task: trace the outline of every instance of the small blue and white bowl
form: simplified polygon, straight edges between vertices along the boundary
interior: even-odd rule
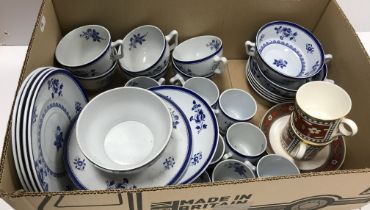
[[[189,79],[194,77],[196,76],[191,76],[181,71],[176,65],[174,61],[172,61],[172,67],[175,74],[174,76],[169,79],[169,82],[172,84],[178,84],[182,85]],[[211,73],[213,74],[202,76],[209,79],[211,79],[214,75],[214,73]]]
[[[256,36],[256,43],[254,43],[247,41],[245,45],[248,56],[253,56],[261,69],[267,76],[276,81],[289,81],[302,79],[303,83],[308,82],[304,79],[310,78],[317,74],[322,70],[325,63],[332,59],[332,55],[328,54],[324,56],[324,51],[319,41],[313,34],[303,27],[294,23],[286,21],[275,21],[266,24],[259,29]]]
[[[144,25],[134,29],[125,36],[123,40],[123,52],[125,56],[119,60],[120,68],[134,76],[146,76],[151,77],[160,73],[164,71],[169,61],[170,51],[174,49],[177,45],[178,41],[178,32],[175,30],[171,31],[166,37],[163,33],[158,27],[150,25]],[[170,46],[169,43],[174,38],[174,43]]]
[[[122,49],[123,44],[122,40],[118,40],[112,43],[110,32],[105,27],[98,25],[85,25],[71,31],[62,38],[56,47],[55,56],[56,60],[63,66],[74,74],[80,77],[93,77],[105,74],[113,65],[115,61],[123,57],[122,51],[117,52],[115,49],[119,46]]]
[[[119,70],[118,71],[123,78],[129,80],[136,77],[140,77],[139,76],[131,73],[122,69],[120,65],[117,66],[119,66]],[[167,73],[166,69],[167,69],[168,64],[166,64],[165,69],[164,67],[161,71],[154,75],[150,76],[147,76],[153,79],[158,80],[161,78],[165,77],[166,73]]]
[[[101,75],[97,76],[88,77],[84,77],[76,76],[76,77],[80,82],[85,89],[91,91],[95,91],[100,90],[104,88],[109,85],[112,80],[118,62],[116,60],[113,65],[108,71]]]
[[[215,73],[219,74],[223,72],[227,66],[227,59],[224,57],[222,57],[223,53],[223,48],[222,41],[219,37],[208,35],[200,36],[189,39],[179,44],[174,50],[172,55],[173,57],[173,61],[180,70],[188,75],[201,77]]]

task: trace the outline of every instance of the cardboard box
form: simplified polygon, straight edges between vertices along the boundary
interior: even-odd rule
[[[370,151],[368,122],[370,102],[370,60],[356,34],[335,0],[185,0],[158,0],[154,1],[136,0],[109,0],[105,1],[93,0],[45,0],[42,5],[25,60],[19,83],[34,69],[41,66],[55,65],[54,54],[57,43],[65,33],[78,26],[86,24],[100,24],[106,26],[111,32],[114,39],[121,38],[134,27],[145,24],[152,24],[158,26],[166,33],[173,29],[179,30],[181,40],[194,36],[206,34],[213,34],[221,37],[224,43],[224,54],[230,59],[229,70],[216,80],[222,90],[231,87],[246,89],[254,95],[258,103],[258,113],[253,119],[253,123],[258,123],[264,113],[271,105],[251,91],[245,79],[245,62],[244,41],[254,39],[257,29],[265,23],[274,20],[288,20],[301,24],[314,32],[322,43],[327,53],[333,54],[334,58],[330,66],[329,77],[349,92],[353,101],[353,108],[349,116],[358,123],[360,131],[355,137],[347,139],[347,158],[341,171],[304,174],[297,176],[248,180],[207,184],[185,185],[132,190],[81,191],[46,193],[38,193],[24,192],[21,188],[15,169],[12,155],[10,133],[11,122],[9,121],[0,168],[1,179],[0,194],[10,205],[17,209],[127,209],[131,210],[154,209],[244,209],[248,208],[253,209],[315,209],[323,206],[329,209],[351,209],[360,207],[370,200]],[[121,78],[117,75],[116,85],[122,84]]]

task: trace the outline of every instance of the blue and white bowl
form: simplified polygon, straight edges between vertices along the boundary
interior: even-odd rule
[[[313,34],[303,27],[294,23],[286,21],[275,21],[266,24],[259,29],[256,36],[256,44],[249,41],[246,42],[246,50],[248,55],[254,56],[259,66],[264,73],[272,79],[276,81],[283,80],[289,81],[293,80],[311,78],[323,69],[324,64],[333,57],[329,54],[324,56],[324,51],[319,41]]]
[[[109,85],[112,80],[117,64],[117,60],[113,65],[108,71],[103,74],[98,76],[88,77],[84,77],[76,76],[76,77],[80,82],[85,89],[91,91],[95,91],[100,90]]]
[[[178,84],[182,85],[189,79],[195,77],[187,74],[181,71],[176,65],[174,61],[172,61],[172,67],[175,74],[172,78],[169,79],[169,82],[172,84]],[[214,76],[214,73],[211,74],[203,76],[204,77],[210,79]]]
[[[118,46],[123,46],[122,40],[118,40],[112,43],[110,32],[105,27],[98,25],[86,25],[75,29],[66,34],[57,45],[55,55],[57,61],[63,66],[71,71],[75,75],[82,77],[91,77],[100,76],[110,70],[116,60],[123,57],[123,54],[121,50],[117,53],[114,49]]]
[[[129,72],[123,69],[122,69],[120,65],[117,66],[119,66],[119,70],[118,71],[123,78],[129,80],[136,77],[140,77],[139,76]],[[165,67],[161,71],[154,75],[150,76],[147,76],[153,79],[158,80],[161,78],[165,77],[166,73],[167,73],[166,68],[167,70],[168,62]]]
[[[163,33],[158,27],[150,25],[144,25],[134,29],[125,36],[123,40],[123,49],[124,57],[119,60],[119,64],[122,69],[127,72],[135,76],[146,76],[151,77],[160,73],[164,71],[169,61],[170,51],[174,49],[177,45],[178,41],[178,32],[175,30],[171,31],[166,37]],[[169,43],[174,38],[174,42],[171,46]]]
[[[206,75],[214,74],[215,73],[219,74],[223,72],[227,66],[227,59],[224,57],[222,57],[223,53],[223,48],[222,41],[219,37],[208,35],[191,38],[185,41],[180,44],[174,49],[173,56],[173,61],[180,70],[188,75],[194,76],[198,76],[202,77]]]

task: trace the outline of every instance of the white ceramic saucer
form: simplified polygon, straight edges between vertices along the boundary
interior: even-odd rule
[[[96,167],[86,158],[84,156],[78,145],[75,130],[75,126],[72,128],[70,137],[65,148],[64,160],[68,174],[76,186],[81,189],[97,190],[123,188],[137,188],[146,187],[163,186],[177,183],[177,181],[185,171],[189,163],[192,145],[192,135],[190,126],[186,117],[179,107],[171,101],[165,98],[164,101],[169,109],[173,119],[173,129],[169,143],[159,158],[155,160],[153,164],[139,172],[132,174],[114,174],[100,170]]]
[[[73,185],[69,179],[65,171],[62,158],[64,142],[72,119],[79,113],[86,104],[88,100],[86,94],[77,80],[76,81],[70,72],[62,69],[54,69],[47,73],[37,85],[31,98],[28,98],[26,104],[26,113],[28,113],[25,119],[27,125],[25,131],[27,142],[28,156],[33,174],[36,178],[36,182],[41,191],[62,191],[71,189]]]
[[[276,98],[263,91],[260,86],[257,85],[255,81],[252,77],[251,74],[248,73],[247,77],[247,81],[254,91],[260,96],[266,100],[272,103],[278,104],[276,103],[281,103],[285,102],[284,99]]]
[[[14,107],[12,113],[12,149],[16,170],[22,186],[24,190],[31,191],[35,191],[34,186],[31,186],[31,180],[29,180],[28,174],[27,174],[23,164],[24,160],[21,150],[23,149],[21,146],[21,138],[20,140],[21,132],[21,122],[24,120],[21,120],[24,112],[24,101],[29,93],[29,89],[36,79],[38,79],[43,72],[48,68],[46,67],[36,69],[27,76],[22,83],[16,97]]]
[[[183,111],[190,122],[190,126],[192,130],[193,142],[193,147],[189,166],[180,181],[178,182],[182,184],[190,183],[202,174],[210,163],[216,150],[218,141],[218,126],[216,118],[212,109],[205,100],[195,93],[185,88],[174,86],[161,86],[149,89],[156,93],[165,96],[175,102]]]
[[[260,125],[261,129],[265,134],[268,140],[268,144],[267,151],[270,154],[278,154],[283,156],[294,162],[301,171],[302,172],[314,172],[336,170],[340,168],[344,161],[346,153],[346,147],[345,142],[343,137],[339,137],[330,144],[320,151],[313,159],[305,161],[301,160],[296,160],[291,157],[284,149],[281,144],[281,137],[283,130],[285,126],[288,122],[290,115],[294,109],[294,103],[283,103],[276,105],[266,112],[265,116],[262,119]]]

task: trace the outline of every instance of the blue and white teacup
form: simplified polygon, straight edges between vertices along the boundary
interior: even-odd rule
[[[115,61],[123,57],[123,51],[121,50],[117,53],[114,49],[120,45],[122,50],[123,43],[122,40],[118,40],[112,43],[110,32],[105,27],[98,25],[86,25],[77,28],[69,32],[61,39],[56,48],[55,56],[57,61],[66,68],[70,70],[75,75],[81,77],[88,78],[100,76],[104,74],[111,69]]]
[[[124,49],[123,51],[125,56],[119,60],[119,64],[122,69],[127,72],[135,76],[146,76],[151,77],[165,71],[169,61],[170,52],[177,46],[178,42],[178,32],[175,30],[171,31],[166,37],[163,33],[158,27],[151,25],[144,25],[134,29],[125,36],[123,40]],[[174,38],[174,43],[169,46],[169,42]]]
[[[179,69],[174,62],[173,60],[172,63],[172,67],[174,71],[175,75],[169,79],[169,82],[172,84],[177,84],[182,85],[189,79],[195,77],[190,75],[189,75],[179,70]],[[214,73],[211,74],[203,76],[204,77],[210,79],[214,76]]]
[[[164,78],[160,78],[158,81],[152,78],[143,76],[141,76],[133,78],[126,82],[125,87],[139,87],[144,89],[148,89],[153,87],[157,87],[163,84],[164,84],[165,80]]]
[[[267,76],[276,81],[293,81],[300,80],[304,83],[308,82],[311,78],[323,69],[324,64],[332,59],[332,55],[328,54],[324,56],[324,51],[319,41],[313,34],[303,27],[294,23],[286,21],[275,21],[266,24],[259,29],[256,36],[256,44],[249,41],[245,42],[246,51],[249,56],[254,56],[257,63],[260,68]]]
[[[179,70],[188,75],[193,76],[200,76],[200,77],[216,73],[216,74],[220,74],[226,69],[227,65],[227,59],[221,55],[223,55],[223,48],[222,41],[219,37],[208,35],[200,36],[189,39],[181,43],[174,49],[173,56],[173,60]]]
[[[239,89],[228,89],[221,93],[218,101],[217,108],[214,109],[217,118],[219,129],[221,134],[225,134],[230,126],[235,123],[240,122],[246,122],[250,120],[257,112],[257,104],[255,100],[251,94],[243,90]]]
[[[249,163],[256,164],[261,157],[265,154],[267,146],[267,139],[265,135],[260,128],[250,123],[241,122],[234,124],[228,129],[225,140],[225,154],[223,155],[223,159],[228,159],[230,158],[239,160],[244,162],[250,165]]]
[[[118,61],[115,61],[112,67],[107,71],[103,74],[98,76],[90,77],[82,77],[76,76],[76,77],[80,82],[85,89],[91,91],[96,91],[100,90],[109,85],[112,80]]]
[[[236,180],[241,179],[254,178],[256,177],[254,172],[252,168],[244,163],[238,160],[228,159],[229,160],[224,160],[218,163],[215,167],[212,173],[212,182],[219,181]]]

